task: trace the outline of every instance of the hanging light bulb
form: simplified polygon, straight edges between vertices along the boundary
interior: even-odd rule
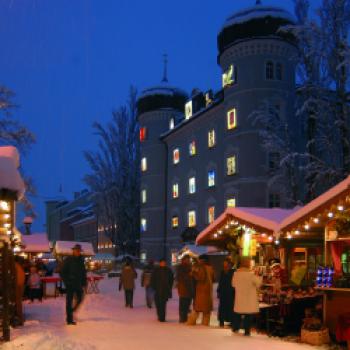
[[[0,201],[0,209],[1,209],[5,211],[9,211],[10,209],[9,203],[5,201]]]
[[[314,218],[313,221],[316,225],[317,224],[320,222],[319,218]]]
[[[336,208],[340,211],[344,211],[344,206],[340,205]]]
[[[292,238],[292,236],[289,232],[287,235],[287,239],[291,240]]]
[[[218,236],[217,232],[216,234],[215,232],[213,236],[215,237],[213,238],[215,238],[219,237]]]
[[[304,226],[305,230],[309,230],[310,227],[309,224],[307,224]]]
[[[335,215],[331,212],[330,212],[326,215],[330,218],[331,218]]]
[[[300,231],[298,230],[296,230],[295,233],[296,235],[300,235]]]
[[[269,238],[269,241],[273,241],[273,236],[269,236],[268,240]]]

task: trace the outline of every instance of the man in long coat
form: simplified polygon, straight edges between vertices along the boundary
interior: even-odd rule
[[[83,290],[87,284],[86,268],[85,270],[84,260],[81,254],[82,249],[80,244],[76,244],[72,249],[73,255],[68,257],[64,260],[61,272],[61,276],[66,288],[66,321],[68,325],[75,325],[76,323],[73,318],[73,312],[77,310],[81,303],[83,299]],[[73,307],[73,303],[74,297],[76,301]]]
[[[172,272],[170,268],[166,264],[166,260],[162,259],[159,263],[159,267],[157,267],[153,270],[151,278],[151,285],[155,293],[155,301],[157,312],[158,320],[161,322],[165,322],[166,314],[166,304],[168,299],[172,297],[172,289],[174,277]]]
[[[124,289],[125,297],[125,307],[128,307],[133,308],[133,297],[135,286],[135,279],[137,278],[137,274],[133,266],[132,265],[130,260],[126,260],[125,264],[122,270],[119,283],[119,290]]]
[[[176,275],[176,279],[179,298],[179,322],[182,323],[188,322],[187,321],[189,310],[193,296],[193,288],[194,288],[192,275],[191,272],[191,260],[189,254],[182,257],[180,265],[177,266]]]
[[[241,327],[241,319],[244,315],[244,328],[246,337],[250,335],[252,316],[259,312],[259,304],[257,291],[260,287],[262,282],[260,278],[255,275],[250,269],[250,259],[247,257],[243,257],[240,262],[240,268],[235,273],[232,280],[232,285],[235,289],[234,318],[233,331],[238,332]]]
[[[210,322],[210,318],[211,312],[213,308],[213,290],[214,272],[212,267],[208,263],[208,258],[205,254],[199,257],[199,261],[193,266],[192,273],[193,279],[194,277],[196,287],[195,287],[194,310],[191,314],[188,320],[188,325],[195,325],[199,316],[199,313],[203,313],[202,321],[202,325],[208,326]]]

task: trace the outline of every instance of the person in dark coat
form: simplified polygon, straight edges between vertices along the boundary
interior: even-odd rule
[[[66,288],[66,321],[68,325],[75,325],[76,323],[73,318],[73,312],[77,310],[80,305],[83,299],[83,291],[87,284],[87,280],[86,271],[83,258],[81,255],[81,245],[77,244],[72,248],[73,252],[73,256],[69,256],[64,260],[61,272],[61,276]],[[73,307],[73,299],[76,298],[76,301]]]
[[[229,322],[233,325],[233,315],[234,293],[234,289],[232,286],[232,280],[234,272],[231,260],[225,259],[223,266],[223,271],[221,272],[219,281],[217,289],[217,296],[219,300],[218,314],[218,318],[220,327],[224,327],[224,322]]]
[[[126,260],[126,261],[121,273],[119,285],[119,290],[124,289],[125,295],[125,306],[128,307],[133,308],[133,297],[135,286],[135,279],[137,278],[137,274],[133,266],[132,265],[130,260]]]
[[[166,304],[168,299],[172,297],[172,289],[174,277],[172,272],[170,268],[166,264],[166,260],[162,259],[159,263],[159,267],[157,267],[153,270],[151,278],[151,285],[155,293],[155,301],[157,312],[158,320],[161,322],[165,322],[166,314]]]
[[[192,269],[190,256],[185,254],[181,260],[181,264],[177,266],[176,277],[177,286],[179,298],[179,322],[183,323],[187,322],[189,310],[194,293],[194,284],[193,278],[191,272]]]

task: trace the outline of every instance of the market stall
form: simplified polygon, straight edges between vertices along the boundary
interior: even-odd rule
[[[279,229],[282,235],[283,239],[290,239],[297,238],[301,236],[309,237],[317,235],[323,238],[324,244],[322,256],[317,262],[319,266],[315,272],[314,281],[319,291],[323,293],[324,297],[324,320],[332,333],[340,333],[339,340],[345,340],[350,341],[350,321],[344,330],[344,319],[350,319],[350,315],[345,315],[346,312],[350,313],[350,176],[284,220]]]

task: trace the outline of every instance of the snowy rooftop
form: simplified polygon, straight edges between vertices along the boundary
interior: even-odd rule
[[[235,13],[228,18],[225,23],[223,27],[224,28],[235,25],[250,21],[251,20],[263,18],[268,17],[279,18],[291,22],[295,21],[294,17],[287,11],[284,9],[279,7],[271,6],[256,5],[252,7],[247,8]]]
[[[139,97],[139,99],[141,99],[149,96],[158,95],[174,96],[177,95],[188,95],[184,91],[180,89],[170,85],[168,82],[161,82],[160,84],[153,87],[148,88],[143,91]]]
[[[26,247],[24,247],[23,251],[27,253],[41,253],[50,252],[49,242],[46,233],[34,233],[36,234],[26,235],[22,235],[22,244]]]
[[[72,255],[72,249],[76,244],[80,244],[82,248],[82,255],[87,256],[91,256],[95,255],[92,245],[90,242],[86,242],[66,241],[57,241],[55,245],[55,253],[59,255]]]
[[[24,183],[18,170],[19,164],[19,154],[16,148],[12,146],[7,146],[3,147],[0,147],[0,190],[7,190],[12,191],[16,193],[19,200],[24,195],[25,189]]]

